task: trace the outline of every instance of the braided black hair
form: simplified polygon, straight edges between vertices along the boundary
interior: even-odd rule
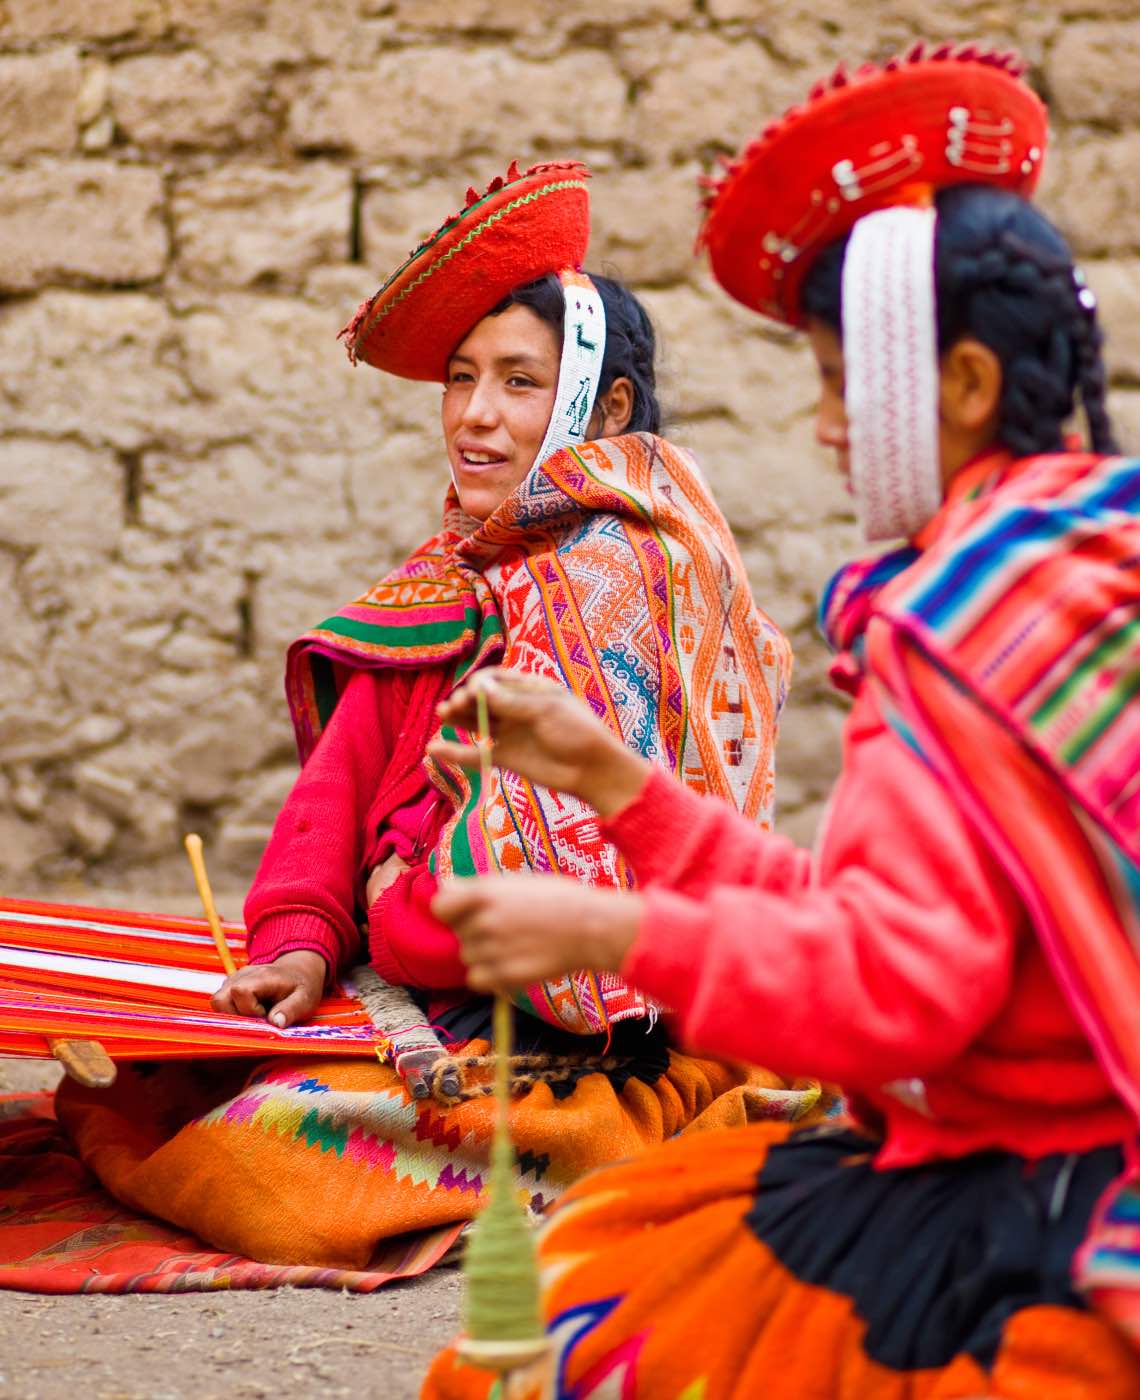
[[[941,191],[935,199],[938,213],[935,262],[939,353],[969,335],[989,347],[1000,360],[1003,378],[997,437],[1017,456],[1056,451],[1063,447],[1063,426],[1080,397],[1094,451],[1109,453],[1118,451],[1106,405],[1106,377],[1095,301],[1075,268],[1065,239],[1039,211],[1015,194],[980,185],[960,185]],[[806,277],[801,301],[805,312],[842,332],[841,289],[846,238],[824,249]]]
[[[633,392],[632,414],[625,431],[658,433],[661,427],[662,411],[657,397],[655,364],[656,338],[652,322],[639,300],[621,282],[591,272],[590,277],[601,297],[606,315],[606,343],[598,389],[599,396],[607,392],[616,378],[625,377],[631,381]],[[564,295],[561,283],[555,274],[550,274],[515,289],[499,302],[489,314],[498,316],[514,305],[525,306],[555,328],[561,341],[564,322]]]

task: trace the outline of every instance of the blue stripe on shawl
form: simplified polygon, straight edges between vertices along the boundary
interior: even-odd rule
[[[908,545],[885,553],[868,565],[863,576],[853,590],[854,595],[875,591],[901,573],[919,558],[921,552],[916,547]],[[828,581],[822,592],[817,611],[817,625],[824,636],[834,647],[828,623],[835,595],[841,583],[849,578],[851,569],[861,567],[857,564],[848,564],[839,568]]]
[[[1003,565],[1008,554],[1034,543],[1057,538],[1069,532],[1077,522],[1100,511],[1135,508],[1140,499],[1140,462],[1131,459],[1121,462],[1099,488],[1088,493],[1073,506],[1036,506],[1011,509],[973,542],[965,545],[947,561],[947,565],[923,592],[908,600],[908,609],[922,617],[932,628],[943,624],[954,611],[965,606],[995,570]]]
[[[1035,508],[1013,510],[1001,522],[974,541],[955,552],[947,561],[947,566],[934,577],[925,591],[909,599],[906,608],[935,628],[945,623],[949,616],[966,605],[994,570],[1001,566],[1006,555],[1016,548],[1065,534],[1071,527],[1073,512],[1045,512]]]
[[[936,772],[933,762],[921,745],[911,726],[899,711],[893,706],[884,706],[884,714],[889,728],[918,758],[929,771]]]

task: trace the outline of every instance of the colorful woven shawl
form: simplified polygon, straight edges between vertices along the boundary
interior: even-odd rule
[[[772,817],[774,740],[790,667],[790,650],[778,629],[755,607],[732,535],[691,455],[649,434],[594,441],[556,453],[535,469],[493,515],[480,524],[463,515],[451,490],[441,530],[360,599],[293,644],[287,664],[287,689],[303,761],[329,717],[347,668],[450,664],[456,678],[487,662],[555,679],[583,698],[626,743],[700,792],[714,793],[761,823]],[[580,802],[497,769],[484,802],[477,774],[429,765],[430,778],[455,807],[431,861],[440,877],[526,869],[560,872],[593,884],[628,885],[632,880],[615,848],[601,838],[595,814]],[[613,975],[582,973],[529,989],[521,1003],[541,1018],[580,1033],[596,1033],[619,1019],[645,1014],[647,1004]]]
[[[864,668],[891,726],[942,778],[1021,894],[1056,977],[1116,1091],[1140,1120],[1140,671],[1140,461],[1069,453],[1010,462],[1000,457],[978,464],[914,548],[842,570],[825,598],[825,626],[834,642]],[[1107,1196],[1079,1266],[1080,1284],[1140,1342],[1140,1188],[1121,1184]]]

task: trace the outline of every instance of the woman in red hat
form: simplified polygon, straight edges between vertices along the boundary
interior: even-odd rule
[[[534,781],[558,782],[590,804],[639,879],[637,892],[564,888],[555,880],[455,882],[434,907],[459,933],[472,987],[489,990],[552,975],[584,951],[669,1007],[686,1046],[838,1081],[850,1092],[851,1116],[822,1127],[757,1126],[673,1144],[593,1176],[560,1200],[543,1234],[544,1307],[552,1351],[543,1396],[637,1400],[900,1400],[990,1396],[1125,1400],[1140,1394],[1140,1189],[1134,1179],[1140,1087],[1140,463],[1115,455],[1094,300],[1059,233],[1028,203],[1045,147],[1045,115],[1012,56],[943,49],[834,79],[760,136],[714,189],[703,236],[719,281],[752,308],[807,330],[822,376],[817,436],[835,452],[869,539],[908,542],[840,570],[822,604],[839,687],[853,696],[841,775],[813,854],[681,789],[611,741],[578,706],[531,683],[491,674],[472,680],[441,709],[446,723],[463,724],[479,686],[489,695],[497,761]],[[428,1378],[430,1397],[484,1396],[490,1383],[446,1352]],[[1076,400],[1087,417],[1091,451],[1064,436]],[[507,1394],[539,1394],[532,1379],[519,1377]],[[447,743],[438,756],[470,762],[462,745]]]
[[[459,766],[424,761],[439,703],[461,676],[490,662],[553,682],[585,700],[621,742],[757,823],[771,815],[773,742],[790,660],[782,635],[753,605],[738,551],[692,457],[660,438],[652,327],[640,303],[616,283],[580,273],[588,236],[587,171],[575,163],[509,171],[422,245],[345,328],[350,356],[397,375],[442,383],[442,427],[451,479],[441,530],[354,603],[307,634],[290,649],[286,682],[304,768],[283,808],[246,905],[250,960],[214,996],[215,1007],[287,1026],[310,1015],[330,979],[350,976],[382,1030],[382,1061],[276,1059],[256,1068],[124,1074],[106,1096],[65,1086],[58,1107],[85,1158],[117,1197],[192,1230],[215,1246],[263,1260],[364,1270],[380,1239],[434,1228],[436,1258],[478,1208],[493,1122],[485,1053],[490,1001],[467,991],[456,938],[429,910],[440,876],[541,869],[594,885],[631,885],[628,869],[583,802],[499,772],[486,793]],[[515,1122],[520,1188],[537,1211],[588,1168],[672,1136],[705,1110],[722,1123],[758,1104],[767,1114],[807,1112],[819,1086],[788,1088],[778,1077],[672,1051],[655,1004],[613,974],[575,967],[519,990],[515,1039],[520,1058]]]

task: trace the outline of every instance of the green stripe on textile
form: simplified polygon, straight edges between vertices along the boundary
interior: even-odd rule
[[[535,1003],[525,990],[518,990],[511,994],[512,1003],[523,1011],[540,1020],[545,1019]]]
[[[1076,765],[1094,745],[1118,717],[1124,708],[1140,691],[1140,672],[1131,671],[1124,674],[1115,686],[1105,694],[1098,708],[1072,736],[1061,746],[1059,752],[1064,762],[1070,765]]]
[[[661,549],[666,562],[667,577],[669,581],[669,599],[667,613],[669,620],[669,633],[672,646],[672,660],[676,670],[682,698],[682,709],[679,719],[680,730],[676,755],[677,776],[680,776],[685,746],[688,738],[690,710],[689,690],[686,684],[684,671],[676,659],[682,655],[679,645],[676,624],[676,599],[672,584],[674,562],[664,534],[654,528],[653,533]],[[657,700],[660,727],[660,712],[666,701],[663,689]],[[726,629],[731,626],[729,615],[725,612],[721,623]]]
[[[1049,724],[1059,710],[1067,704],[1087,680],[1093,679],[1115,654],[1132,642],[1140,628],[1140,617],[1131,620],[1101,641],[1089,654],[1064,680],[1030,717],[1030,724],[1035,728],[1042,728]]]
[[[458,686],[469,672],[481,665],[491,647],[496,641],[504,638],[504,631],[501,619],[497,614],[484,615],[480,633],[474,650],[468,654],[459,658],[455,670],[454,685]]]
[[[321,624],[317,631],[330,633],[367,644],[386,647],[393,650],[460,642],[478,627],[479,615],[477,609],[467,608],[462,621],[426,623],[412,626],[390,626],[363,622],[339,616],[331,617]]]
[[[568,449],[586,475],[600,487],[624,499],[633,514],[641,517],[640,523],[643,529],[648,527],[668,563],[669,597],[667,612],[670,620],[669,632],[674,658],[681,656],[676,633],[676,604],[672,584],[673,557],[669,549],[665,533],[652,522],[653,516],[650,508],[629,491],[623,490],[593,471],[579,450],[573,447]],[[677,666],[681,686],[683,710],[680,719],[680,733],[676,758],[679,766],[688,737],[690,706],[688,690],[684,683],[684,675]],[[662,692],[656,701],[660,727],[660,714],[666,698]],[[629,540],[636,554],[640,555],[642,551]]]
[[[652,519],[652,508],[630,491],[621,489],[612,481],[593,471],[578,448],[572,446],[566,449],[573,457],[585,475],[599,487],[625,501],[631,513],[645,520]],[[570,494],[569,489],[563,486],[563,490]]]
[[[481,776],[478,771],[470,771],[468,775],[470,782],[470,797],[463,808],[453,829],[451,844],[452,869],[455,874],[462,876],[474,875],[478,873],[475,864],[470,842],[469,823],[473,815],[478,814],[482,789]]]
[[[444,766],[436,764],[435,768],[439,775],[452,791],[456,799],[460,799],[462,795],[462,787]],[[440,725],[440,737],[447,742],[456,743],[461,742],[455,728],[448,725]]]

